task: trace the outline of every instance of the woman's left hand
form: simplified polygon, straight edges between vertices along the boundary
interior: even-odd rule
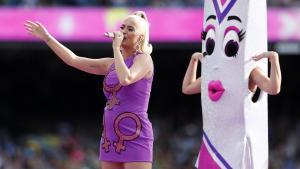
[[[278,58],[278,54],[277,53],[272,51],[267,51],[269,52],[263,52],[263,53],[252,57],[253,60],[258,61],[262,59],[263,58],[268,58],[269,61],[271,61]]]
[[[114,36],[113,41],[113,49],[120,49],[121,45],[122,42],[124,37],[122,32],[118,31],[114,31],[116,32],[113,32]]]

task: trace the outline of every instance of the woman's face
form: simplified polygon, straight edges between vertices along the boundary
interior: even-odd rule
[[[123,33],[124,37],[123,41],[122,42],[122,47],[129,48],[135,48],[136,45],[138,41],[142,38],[143,31],[143,23],[140,23],[143,21],[138,20],[140,19],[132,16],[128,16],[130,17],[126,18],[120,28],[122,30],[119,30]]]

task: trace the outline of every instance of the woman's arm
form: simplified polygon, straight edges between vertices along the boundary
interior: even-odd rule
[[[129,68],[127,67],[121,54],[119,50],[115,49],[114,48],[115,66],[117,75],[120,82],[123,86],[126,86],[136,82],[137,81],[145,77],[152,72],[153,72],[153,63],[150,55],[146,54],[140,54],[141,56],[135,58],[131,67]]]
[[[109,67],[113,62],[114,58],[108,58],[94,59],[86,58],[78,56],[59,42],[53,37],[51,36],[43,25],[38,22],[27,21],[24,25],[27,31],[34,36],[44,41],[52,50],[55,54],[67,64],[80,70],[93,74],[101,75],[105,75],[107,72]]]
[[[196,78],[198,63],[202,59],[203,55],[201,53],[197,52],[192,55],[192,56],[186,72],[184,78],[182,86],[182,92],[185,94],[196,94],[201,92],[201,77],[200,77],[196,79]]]
[[[274,52],[270,51],[272,52],[265,52],[259,55],[253,57],[254,60],[257,61],[263,58],[268,58],[269,61],[271,65],[270,70],[270,77],[269,77],[259,68],[255,68],[251,73],[251,78],[254,83],[255,84],[262,90],[268,93],[268,94],[275,95],[279,93],[280,92],[281,84],[281,73],[279,61],[278,53]]]
[[[113,51],[115,60],[115,66],[117,75],[120,82],[123,86],[129,85],[147,76],[148,74],[153,73],[153,63],[150,55],[148,54],[140,54],[143,56],[136,57],[133,62],[133,65],[129,68],[125,65],[124,59],[120,51],[121,41],[122,43],[123,38],[123,34],[120,32],[114,32],[115,36],[114,35],[113,46]]]

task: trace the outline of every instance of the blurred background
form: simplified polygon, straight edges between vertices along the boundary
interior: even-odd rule
[[[181,83],[191,55],[196,51],[201,51],[200,35],[202,27],[203,5],[203,0],[46,0],[0,0],[0,151],[0,169],[100,169],[100,164],[98,160],[99,142],[102,131],[102,118],[105,102],[102,90],[102,76],[91,75],[69,67],[56,57],[52,51],[43,43],[27,35],[23,27],[24,20],[37,20],[44,24],[55,37],[78,55],[92,58],[111,57],[112,53],[111,43],[102,36],[104,32],[116,29],[125,16],[136,10],[143,10],[147,12],[150,25],[150,39],[154,49],[152,55],[155,66],[155,73],[148,113],[154,129],[155,136],[153,169],[193,169],[194,164],[201,144],[202,130],[201,100],[200,95],[186,96],[181,93]],[[300,4],[300,0],[268,0],[268,23],[269,49],[279,52],[283,78],[281,94],[269,97],[269,169],[300,169],[300,100],[299,81],[300,66]]]

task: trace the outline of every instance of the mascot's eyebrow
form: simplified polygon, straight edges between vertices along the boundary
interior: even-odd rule
[[[215,15],[212,15],[208,16],[209,17],[205,20],[208,21],[210,19],[216,20],[216,16]]]
[[[228,20],[227,18],[228,22],[230,20],[236,20],[242,23],[241,19],[237,16],[228,16]]]

